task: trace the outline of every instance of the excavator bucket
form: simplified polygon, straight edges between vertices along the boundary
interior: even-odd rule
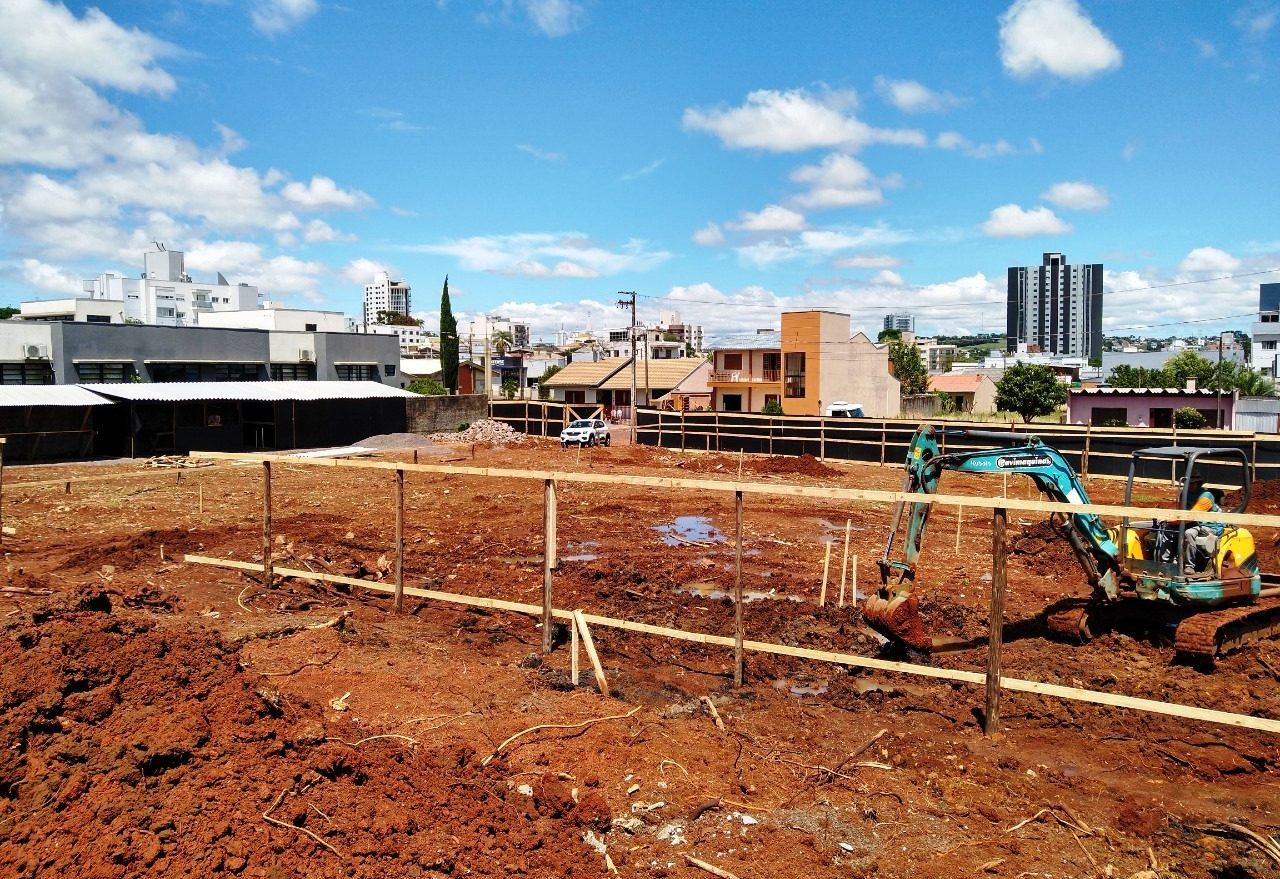
[[[880,589],[868,598],[863,607],[862,618],[871,628],[888,638],[921,652],[929,652],[932,647],[932,640],[926,632],[918,610],[918,601],[916,595],[910,592],[891,593]]]

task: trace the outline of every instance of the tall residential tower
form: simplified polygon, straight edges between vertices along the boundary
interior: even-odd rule
[[[394,313],[406,317],[410,317],[410,284],[405,280],[392,280],[386,271],[375,272],[374,283],[365,286],[364,296],[363,321],[366,326],[386,322],[380,319],[380,313]]]
[[[1037,347],[1040,352],[1065,357],[1101,358],[1102,352],[1103,286],[1103,264],[1068,265],[1063,253],[1044,253],[1041,266],[1013,267],[1008,268],[1006,349],[1011,352],[1016,351],[1020,344]]]

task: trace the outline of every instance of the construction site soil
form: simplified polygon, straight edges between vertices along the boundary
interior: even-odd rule
[[[246,877],[709,876],[694,860],[745,879],[809,876],[1263,877],[1280,870],[1265,844],[1280,831],[1280,736],[1019,692],[1004,694],[1000,735],[981,734],[981,686],[749,653],[744,687],[733,687],[731,649],[593,626],[610,693],[599,694],[589,669],[574,687],[567,640],[544,657],[538,618],[409,598],[398,616],[387,594],[312,580],[278,579],[185,562],[184,553],[260,562],[263,470],[259,464],[156,471],[132,463],[6,468],[3,488],[6,574],[0,642],[0,875],[23,877],[241,876]],[[733,634],[733,493],[561,483],[558,493],[560,563],[554,577],[555,606],[699,632]],[[1079,646],[1048,638],[1045,609],[1089,590],[1069,547],[1040,519],[1013,512],[1004,649],[1004,675],[1280,719],[1280,640],[1256,643],[1206,669],[1176,664],[1172,647],[1116,632]],[[837,607],[847,522],[858,603],[873,589],[890,514],[889,505],[747,495],[744,519],[745,628],[749,639],[874,656],[882,649],[853,604]],[[414,586],[537,604],[542,590],[542,481],[407,473],[405,582]],[[274,564],[387,581],[393,577],[393,473],[295,464],[273,466]],[[634,446],[565,451],[543,439],[518,448],[459,447],[427,459],[491,466],[897,490],[901,469],[791,459],[679,453]],[[992,538],[987,511],[938,508],[920,564],[921,611],[933,634],[973,640],[972,647],[916,661],[978,672],[985,667]],[[956,474],[947,493],[991,496],[1001,483]],[[1254,529],[1266,571],[1280,566],[1272,529]],[[1260,486],[1251,512],[1280,514],[1280,492]],[[1120,503],[1121,482],[1090,480],[1094,501]],[[1149,484],[1135,503],[1170,506],[1172,490]],[[831,550],[827,606],[817,607],[828,542]],[[1010,481],[1010,496],[1035,497],[1031,484]],[[378,452],[379,460],[410,460],[404,448]]]

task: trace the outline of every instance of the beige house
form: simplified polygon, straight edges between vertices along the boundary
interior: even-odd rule
[[[630,357],[570,363],[543,384],[552,400],[573,404],[601,405],[606,417],[613,420],[626,420],[630,418],[632,377]],[[705,388],[710,366],[702,358],[683,357],[670,359],[638,360],[635,373],[636,395],[641,408],[679,388],[686,388],[693,393]]]
[[[820,415],[834,402],[859,404],[868,417],[898,417],[900,402],[900,383],[890,374],[887,350],[877,346],[861,332],[850,337],[850,315],[823,309],[782,313],[780,332],[765,331],[723,339],[708,348],[713,351],[713,369],[710,382],[713,410],[731,412],[760,412],[768,402],[777,401],[786,415]]]
[[[948,394],[956,402],[956,411],[970,413],[991,413],[996,411],[995,399],[997,391],[995,383],[986,375],[977,373],[947,373],[929,377],[929,392]]]

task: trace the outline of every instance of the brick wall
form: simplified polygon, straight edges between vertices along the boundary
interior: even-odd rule
[[[407,432],[429,434],[433,432],[456,430],[461,423],[472,423],[488,416],[487,402],[483,395],[450,395],[446,396],[423,396],[405,400]]]

